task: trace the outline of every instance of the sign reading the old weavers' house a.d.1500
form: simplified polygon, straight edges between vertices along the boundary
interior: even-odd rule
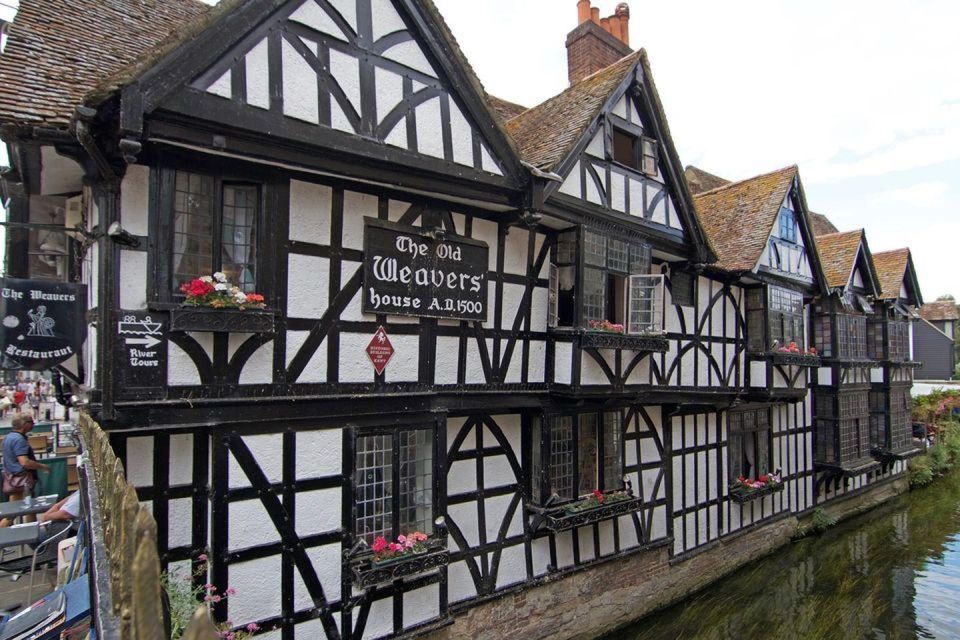
[[[363,312],[368,313],[474,320],[487,320],[487,294],[488,246],[482,242],[449,234],[441,234],[420,228],[367,218],[365,232]]]
[[[86,335],[86,286],[74,284],[33,280],[2,278],[0,282],[0,334],[4,364],[31,370],[43,370],[64,362],[73,356],[79,354]]]

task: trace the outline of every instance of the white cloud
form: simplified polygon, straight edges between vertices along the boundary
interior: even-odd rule
[[[945,195],[950,188],[947,183],[940,181],[928,181],[906,187],[877,192],[870,197],[875,202],[893,202],[922,207],[931,207],[942,203]]]

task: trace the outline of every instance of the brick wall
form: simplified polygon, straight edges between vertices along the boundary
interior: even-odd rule
[[[616,38],[592,21],[588,21],[581,24],[567,36],[566,45],[568,53],[568,74],[571,85],[572,84],[614,63],[632,52],[631,48]]]
[[[613,560],[491,601],[466,610],[457,616],[454,624],[427,636],[432,640],[499,640],[503,638],[542,639],[590,639],[625,625],[648,613],[677,601],[753,560],[770,553],[788,542],[796,530],[797,519],[788,517],[754,530],[718,542],[716,546],[689,559],[670,564],[667,546]]]

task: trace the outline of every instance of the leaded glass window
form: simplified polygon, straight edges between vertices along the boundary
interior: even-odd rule
[[[362,434],[357,436],[355,446],[354,491],[355,513],[353,534],[371,544],[378,535],[391,540],[402,534],[418,531],[430,534],[433,528],[433,506],[434,500],[433,455],[434,444],[433,429],[421,428],[417,429],[402,429],[394,432]]]
[[[600,234],[585,230],[584,235],[585,262],[588,264],[603,267],[607,267],[607,237]]]
[[[768,290],[769,312],[769,332],[768,341],[771,349],[775,342],[782,346],[795,342],[802,348],[804,344],[803,297],[801,293],[780,287],[770,286]]]
[[[535,438],[533,470],[534,497],[539,494],[540,469],[546,469],[549,495],[554,495],[560,500],[571,500],[599,489],[606,491],[621,489],[623,484],[622,410],[600,412],[592,411],[575,414],[554,416],[549,419],[549,436],[538,443],[539,438]],[[541,445],[548,453],[543,460],[543,467],[538,459]]]
[[[793,243],[797,243],[797,223],[795,213],[790,209],[783,207],[780,212],[779,227],[779,236],[782,240]]]
[[[765,409],[748,409],[732,411],[728,414],[728,432],[729,436],[728,449],[729,454],[728,480],[731,484],[741,477],[755,479],[761,475],[775,472],[771,467],[771,442],[769,416],[769,410]]]

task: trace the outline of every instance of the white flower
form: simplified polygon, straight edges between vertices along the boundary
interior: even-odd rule
[[[199,280],[205,283],[212,283],[214,279],[210,276],[203,276],[199,278]]]
[[[215,290],[220,291],[228,291],[230,286],[226,284],[221,282],[218,282],[215,286]]]
[[[218,282],[223,283],[227,282],[227,276],[222,272],[217,272],[213,274],[213,279],[214,279]]]
[[[247,302],[247,297],[245,293],[241,291],[234,295],[234,299],[236,303],[241,304]]]
[[[230,290],[231,294],[235,294],[234,295],[241,291],[239,287],[235,286],[232,286]]]

